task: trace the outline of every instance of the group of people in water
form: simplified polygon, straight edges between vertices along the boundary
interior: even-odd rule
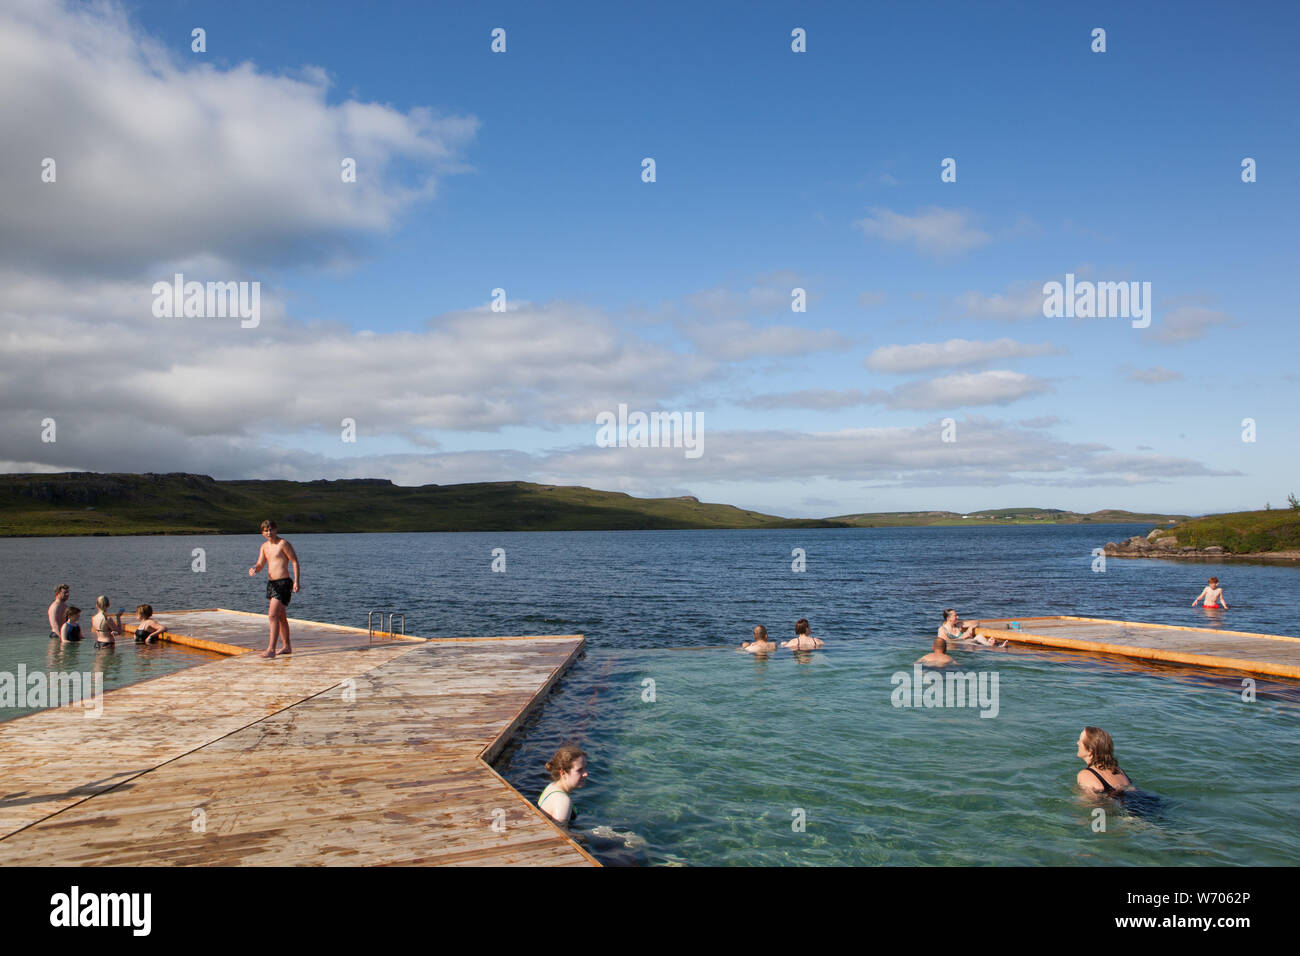
[[[298,591],[299,563],[289,543],[278,536],[275,521],[263,521],[261,531],[266,540],[249,575],[268,567],[267,595],[270,638],[264,658],[292,654],[286,610],[292,593]],[[1079,788],[1092,794],[1118,798],[1135,786],[1115,760],[1113,738],[1102,728],[1087,726],[1078,736],[1076,755],[1086,763],[1076,778]],[[577,745],[563,745],[544,766],[552,779],[537,799],[538,807],[553,821],[567,829],[576,816],[571,795],[588,781],[587,756]],[[932,644],[932,650],[917,661],[924,666],[943,667],[956,662],[947,652],[950,641],[992,647],[996,642],[978,633],[979,621],[963,622],[955,609],[947,608]],[[821,650],[826,642],[812,635],[809,621],[803,617],[794,624],[794,638],[781,643],[770,639],[765,625],[753,627],[753,640],[741,643],[740,651],[765,656],[782,648],[797,651]],[[69,604],[70,585],[58,584],[48,611],[51,638],[66,643],[81,642],[80,609]],[[97,648],[111,648],[124,634],[121,607],[113,616],[108,596],[99,595],[91,624]],[[138,605],[135,643],[155,643],[165,632],[165,627],[153,618],[153,608],[147,604]],[[1213,610],[1228,608],[1218,578],[1210,577],[1207,585],[1192,602]]]
[[[51,639],[57,639],[66,644],[83,641],[80,622],[81,609],[69,603],[70,586],[66,583],[56,585],[54,598],[47,611]],[[96,611],[91,620],[91,627],[96,648],[112,648],[125,633],[121,618],[126,610],[120,607],[115,615],[110,611],[112,604],[107,595],[99,595],[95,601]],[[141,604],[136,608],[137,624],[134,634],[135,643],[156,643],[165,632],[165,627],[153,618],[153,610],[150,604]]]
[[[1133,781],[1119,766],[1114,754],[1114,742],[1110,734],[1100,727],[1088,726],[1081,731],[1076,744],[1076,756],[1086,764],[1076,777],[1077,786],[1089,795],[1117,798],[1137,792]],[[554,821],[567,829],[576,815],[572,800],[573,791],[582,787],[588,780],[587,756],[577,745],[566,745],[559,748],[545,766],[552,779],[538,798],[538,807]],[[1004,646],[977,632],[981,621],[963,622],[954,608],[947,608],[932,644],[932,651],[918,660],[924,666],[941,667],[956,663],[947,653],[950,641],[989,647]],[[824,648],[824,641],[811,635],[809,621],[802,617],[795,625],[795,638],[784,642],[770,640],[765,625],[755,625],[752,640],[743,642],[739,650],[758,655],[767,655],[781,648],[804,651]],[[1228,608],[1218,577],[1210,577],[1206,586],[1191,603],[1212,610]]]

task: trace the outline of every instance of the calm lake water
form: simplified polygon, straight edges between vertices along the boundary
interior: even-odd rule
[[[1300,568],[1110,559],[1104,573],[1094,573],[1092,549],[1148,526],[1079,526],[760,531],[290,535],[303,563],[303,588],[291,605],[292,616],[364,627],[370,608],[405,611],[408,632],[430,637],[586,633],[589,649],[503,757],[498,769],[531,798],[546,783],[542,764],[561,740],[578,739],[591,755],[591,782],[576,795],[580,829],[624,835],[592,841],[596,854],[610,863],[691,864],[1295,864],[1300,840],[1288,823],[1300,808],[1300,685],[1260,681],[1258,701],[1243,702],[1240,675],[1203,675],[1041,650],[961,652],[960,668],[998,677],[997,716],[983,719],[978,708],[894,707],[895,673],[909,673],[949,605],[971,618],[1068,614],[1300,635],[1293,611],[1300,588]],[[56,582],[70,582],[73,602],[89,612],[97,593],[108,593],[117,607],[265,609],[264,577],[248,578],[261,538],[249,536],[2,540],[0,670],[52,666],[44,614]],[[1130,808],[1082,802],[1073,788],[1075,738],[1088,722],[1111,731],[1121,765],[1152,798]],[[207,654],[127,644],[102,666],[107,688],[211,658]],[[783,640],[804,615],[828,650],[799,658],[787,651],[764,662],[732,651],[758,622]],[[1222,578],[1230,608],[1219,620],[1188,606],[1210,573]],[[491,571],[494,548],[505,548],[505,573]],[[204,548],[205,572],[191,570],[194,548]],[[806,552],[806,571],[791,571],[795,548]],[[1094,831],[1097,807],[1105,811],[1105,832]]]

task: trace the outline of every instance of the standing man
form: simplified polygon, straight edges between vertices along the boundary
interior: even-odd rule
[[[279,652],[282,656],[292,654],[287,611],[292,592],[299,592],[300,570],[296,553],[288,541],[278,536],[276,523],[268,519],[261,523],[261,533],[266,540],[260,549],[256,565],[248,570],[251,577],[264,567],[268,567],[267,597],[269,601],[268,613],[270,636],[267,650],[258,656],[268,659],[276,657],[278,639],[283,636],[284,648]],[[292,578],[288,570],[291,563],[293,571]]]
[[[55,599],[50,605],[47,612],[51,638],[59,638],[62,633],[62,629],[67,617],[67,604],[70,591],[69,584],[58,584],[55,589]]]

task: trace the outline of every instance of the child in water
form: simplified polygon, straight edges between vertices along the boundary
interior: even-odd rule
[[[1219,586],[1219,578],[1211,576],[1208,580],[1208,584],[1192,602],[1193,608],[1202,600],[1204,609],[1216,609],[1228,607],[1223,597],[1223,589]]]
[[[70,605],[67,608],[67,615],[60,634],[61,641],[65,643],[78,642],[82,640],[79,620],[81,609]]]

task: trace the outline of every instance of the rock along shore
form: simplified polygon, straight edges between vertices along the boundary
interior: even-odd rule
[[[1265,561],[1286,563],[1300,561],[1300,551],[1257,552],[1238,554],[1232,553],[1219,546],[1199,548],[1191,546],[1180,546],[1177,537],[1162,529],[1156,529],[1146,536],[1139,535],[1118,543],[1109,541],[1103,549],[1106,556],[1112,557],[1210,560],[1225,561],[1238,560]]]

